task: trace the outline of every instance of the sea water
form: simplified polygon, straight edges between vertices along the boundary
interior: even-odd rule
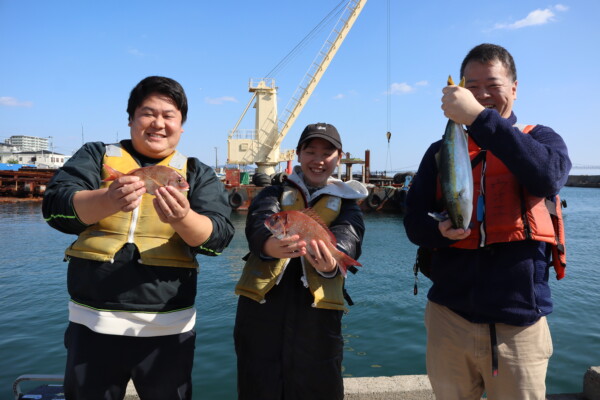
[[[11,383],[21,374],[63,374],[66,354],[62,337],[67,324],[66,265],[63,261],[64,249],[76,238],[51,229],[43,220],[39,203],[0,203],[0,398],[11,398]],[[347,377],[363,377],[425,374],[425,334],[423,316],[429,282],[421,274],[418,295],[413,295],[414,277],[412,271],[416,249],[406,238],[401,215],[371,213],[365,215],[366,233],[360,260],[363,265],[358,274],[349,276],[346,287],[355,303],[343,320],[344,346],[343,374]],[[600,365],[600,242],[598,232],[600,225],[600,189],[580,188],[564,188],[561,193],[569,206],[564,210],[568,247],[568,265],[566,277],[561,282],[551,278],[555,310],[549,317],[555,352],[550,361],[547,381],[548,393],[578,392],[582,390],[582,379],[587,367]],[[194,399],[212,400],[236,399],[236,361],[232,335],[237,299],[233,291],[243,265],[242,257],[248,252],[244,234],[245,214],[234,213],[232,219],[237,232],[230,246],[218,257],[198,257],[201,264],[198,285],[197,308],[197,339],[194,372]]]

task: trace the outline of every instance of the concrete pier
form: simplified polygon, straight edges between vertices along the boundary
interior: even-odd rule
[[[429,381],[426,375],[407,375],[405,376],[379,377],[369,378],[347,378],[344,380],[346,400],[435,400]],[[547,395],[547,400],[600,400],[600,397],[589,397],[594,395],[593,393],[587,396],[583,393],[555,394]],[[596,379],[600,379],[600,371],[596,371],[595,375]],[[600,396],[600,388],[597,387],[595,396]]]
[[[568,179],[565,185],[566,186],[581,187],[585,187],[600,188],[600,175],[569,175]]]
[[[345,392],[345,400],[435,400],[429,381],[426,375],[404,375],[402,376],[364,378],[344,378]],[[578,393],[552,394],[547,395],[547,400],[600,400],[600,366],[588,368],[583,378],[583,391]]]
[[[377,377],[368,377],[344,378],[345,394],[345,400],[435,400],[430,383],[426,375],[403,375],[401,376]],[[552,394],[547,396],[547,400],[600,400],[600,366],[596,367],[590,367],[583,377],[583,391],[579,393],[557,394]],[[139,400],[132,383],[130,382],[125,400]]]

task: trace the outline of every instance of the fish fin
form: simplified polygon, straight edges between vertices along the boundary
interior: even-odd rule
[[[284,213],[283,212],[282,217],[284,220],[283,224],[282,225],[283,233],[282,231],[283,237],[286,237],[288,234],[288,229],[289,225],[288,218],[289,220],[289,215],[288,213]]]
[[[103,182],[112,181],[124,175],[124,174],[105,164],[103,164],[103,166],[105,170],[108,174],[106,178],[102,180]]]
[[[133,170],[128,173],[129,174],[137,175],[140,179],[145,181],[146,183],[153,182],[156,187],[156,189],[166,186],[164,184],[160,182],[161,181],[151,174],[150,169],[142,167],[143,168],[137,168]],[[154,189],[148,194],[155,194],[155,189]]]
[[[466,78],[463,76],[461,79],[461,80],[458,85],[460,87],[465,87]]]
[[[310,217],[314,220],[323,228],[324,228],[327,233],[329,237],[330,241],[334,246],[337,245],[337,240],[333,234],[330,230],[328,226],[324,223],[322,219],[313,208],[306,208],[300,211],[301,212]]]
[[[361,266],[363,265],[346,254],[340,251],[341,255],[340,254],[340,259],[337,259],[340,270],[342,273],[344,277],[346,277],[349,267],[356,266]]]
[[[428,215],[434,219],[439,222],[442,222],[448,219],[449,217],[447,213],[447,212],[440,213],[436,212],[429,212]]]
[[[149,175],[146,175],[147,178],[146,179],[155,183],[156,187],[159,188],[166,186],[163,184],[157,179],[156,178]]]

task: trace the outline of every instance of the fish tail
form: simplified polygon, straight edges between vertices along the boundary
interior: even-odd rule
[[[103,166],[105,170],[108,174],[106,178],[102,180],[103,182],[112,181],[118,178],[124,174],[120,172],[109,166],[105,164],[103,164]]]
[[[361,266],[363,265],[346,254],[342,252],[340,252],[340,254],[337,260],[339,267],[342,272],[343,276],[346,277],[347,273],[348,267],[353,266]]]
[[[460,81],[458,85],[458,86],[462,87],[465,87],[465,77],[463,76]],[[455,84],[450,74],[447,81],[448,86],[449,85],[455,85]]]

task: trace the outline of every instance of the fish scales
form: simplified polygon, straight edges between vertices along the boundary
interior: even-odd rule
[[[136,176],[143,180],[145,184],[146,192],[150,194],[155,195],[157,189],[166,186],[171,186],[182,192],[189,190],[189,185],[184,177],[172,168],[161,165],[157,165],[138,168],[128,172],[129,173],[123,173],[105,164],[104,165],[104,169],[108,172],[108,176],[102,181],[112,181],[122,176]]]
[[[310,208],[303,211],[283,211],[272,215],[265,220],[265,225],[273,235],[279,239],[291,236],[297,235],[307,243],[307,252],[310,254],[316,254],[310,243],[313,240],[322,240],[327,246],[331,254],[336,260],[344,276],[346,276],[348,267],[353,265],[356,266],[362,266],[359,262],[337,249],[335,235],[321,222],[319,217]]]
[[[472,169],[468,146],[467,135],[462,126],[449,119],[442,140],[439,157],[440,163],[439,167],[442,196],[449,216],[455,229],[461,228],[466,229],[469,227],[473,208],[473,184]],[[450,76],[447,84],[452,85],[452,79]],[[462,87],[465,81],[461,81]]]

